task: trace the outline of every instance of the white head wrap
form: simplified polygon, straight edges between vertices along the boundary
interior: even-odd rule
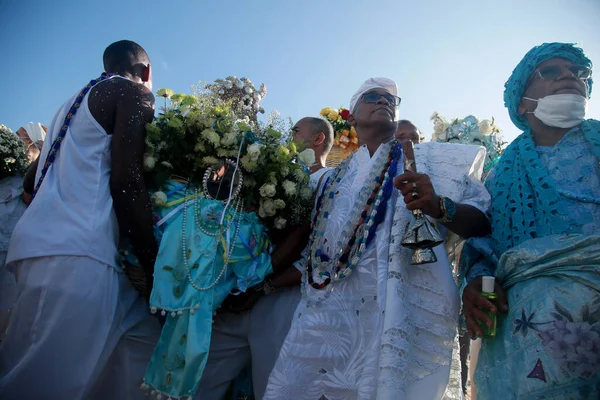
[[[354,113],[357,106],[361,98],[365,93],[374,89],[383,89],[397,97],[398,91],[396,83],[392,80],[387,78],[381,77],[377,77],[375,78],[371,78],[365,81],[358,90],[351,98],[349,106],[351,113]]]
[[[26,131],[29,137],[32,141],[34,143],[45,140],[46,134],[40,123],[36,123],[30,122],[23,127]]]

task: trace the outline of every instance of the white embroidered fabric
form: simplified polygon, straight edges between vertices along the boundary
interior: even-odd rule
[[[322,299],[327,289],[318,291],[308,285],[305,270],[303,281],[303,299],[298,307],[290,330],[269,380],[264,400],[303,399],[348,400],[442,398],[449,380],[451,358],[456,336],[459,307],[458,291],[442,244],[435,249],[439,262],[420,266],[410,265],[411,251],[400,246],[401,237],[412,216],[394,189],[384,222],[378,227],[376,238],[365,251],[358,266],[350,276],[329,286],[332,290],[327,298]],[[461,144],[454,152],[453,145],[443,144],[443,151],[437,151],[438,143],[426,143],[415,148],[419,171],[429,174],[438,193],[486,211],[489,204],[489,195],[476,178],[477,173],[472,167],[475,159],[486,156],[484,151]],[[355,154],[342,181],[324,234],[330,247],[334,246],[344,229],[352,210],[363,205],[355,204],[361,187],[370,177],[366,176],[377,153],[371,158],[366,148],[361,147]]]

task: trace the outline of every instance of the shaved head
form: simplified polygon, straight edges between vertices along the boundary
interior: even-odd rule
[[[332,147],[334,135],[333,128],[330,122],[322,118],[312,117],[307,117],[302,119],[309,122],[313,136],[323,132],[325,136],[324,144],[325,152],[328,154]]]
[[[105,49],[103,57],[104,68],[106,72],[113,73],[121,73],[128,72],[134,74],[138,71],[140,66],[147,66],[150,62],[148,55],[144,49],[138,44],[132,41],[126,40],[121,40],[110,45]]]

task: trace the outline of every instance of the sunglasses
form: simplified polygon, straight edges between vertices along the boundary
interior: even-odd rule
[[[535,75],[539,76],[542,80],[555,80],[560,77],[563,73],[565,69],[569,71],[577,78],[581,80],[588,80],[591,76],[591,68],[586,66],[580,65],[573,65],[568,67],[554,66],[548,66],[537,69]]]
[[[370,92],[363,95],[364,103],[377,103],[382,97],[391,105],[395,107],[399,106],[401,102],[401,98],[397,96],[394,96],[390,94],[382,94],[374,92]]]

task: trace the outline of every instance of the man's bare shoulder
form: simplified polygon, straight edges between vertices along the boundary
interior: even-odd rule
[[[154,106],[155,100],[151,90],[142,84],[123,78],[112,78],[98,84],[93,88],[88,102],[91,113],[98,123],[100,123],[107,133],[111,134],[114,130],[115,116],[137,116],[141,117],[145,120],[150,120],[154,114]]]
[[[123,78],[113,78],[104,82],[102,85],[98,85],[96,93],[99,95],[105,95],[121,102],[128,102],[132,100],[142,99],[153,104],[155,100],[153,93],[149,88],[142,84]]]

